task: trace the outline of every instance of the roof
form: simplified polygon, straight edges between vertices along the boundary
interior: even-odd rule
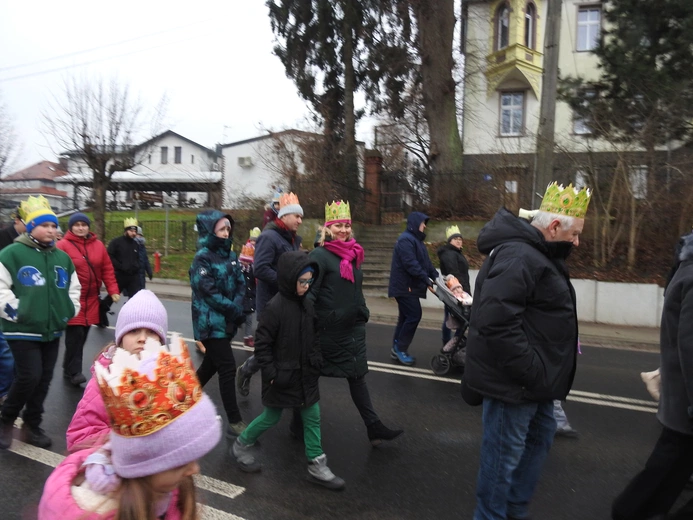
[[[38,188],[0,188],[0,194],[11,195],[11,194],[26,195],[46,195],[62,197],[67,197],[68,193],[65,191],[59,190],[52,187],[42,186]]]
[[[243,140],[220,145],[221,149],[225,148],[246,144],[270,138],[278,137],[286,135],[294,135],[306,137],[322,137],[322,134],[294,129],[283,130],[285,131],[273,132],[269,132],[265,135]],[[366,144],[362,141],[356,141],[357,144]]]
[[[147,146],[165,137],[169,136],[173,136],[185,141],[202,149],[212,156],[217,157],[218,155],[215,151],[206,147],[171,130],[168,130],[136,146],[136,148],[142,148]]]
[[[165,182],[166,183],[198,183],[213,184],[221,181],[221,172],[216,171],[166,172],[157,172],[153,171],[141,172],[127,170],[125,171],[115,171],[111,179],[110,183],[143,183],[141,184]],[[60,179],[60,182],[71,183],[89,183],[93,182],[93,175],[91,171],[69,174]]]
[[[6,176],[1,179],[3,181],[34,180],[53,180],[57,177],[67,174],[67,172],[61,168],[60,164],[48,161],[42,161],[26,168]]]

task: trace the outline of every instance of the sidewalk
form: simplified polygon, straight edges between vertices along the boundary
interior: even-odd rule
[[[580,322],[580,338],[582,343],[593,346],[636,349],[646,351],[659,351],[659,328],[628,327],[605,324]],[[190,301],[191,297],[191,290],[188,283],[175,280],[156,279],[151,282],[147,281],[147,288],[163,299]],[[394,299],[375,297],[370,296],[365,298],[371,314],[370,321],[373,323],[394,325],[397,321],[398,313],[397,305]],[[443,314],[440,309],[424,307],[422,319],[419,326],[428,329],[441,329]]]

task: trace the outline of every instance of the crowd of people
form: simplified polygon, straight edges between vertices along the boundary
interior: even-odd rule
[[[143,284],[152,274],[136,220],[126,218],[123,234],[105,247],[92,232],[88,215],[73,213],[63,239],[57,240],[58,220],[45,199],[31,197],[18,208],[13,224],[0,232],[0,400],[0,450],[12,446],[15,420],[22,414],[22,440],[45,449],[53,442],[40,427],[44,404],[58,356],[60,337],[65,334],[64,376],[71,384],[85,390],[66,433],[69,455],[47,479],[39,507],[39,518],[198,519],[193,475],[200,470],[197,461],[215,447],[223,435],[232,442],[229,454],[243,472],[259,472],[263,467],[254,448],[262,434],[278,423],[285,408],[292,409],[291,433],[304,443],[308,481],[331,490],[343,490],[346,482],[330,469],[322,445],[319,377],[346,378],[352,400],[363,421],[366,437],[373,446],[399,438],[404,430],[384,425],[367,386],[366,324],[370,314],[362,291],[364,251],[353,235],[350,203],[343,201],[326,202],[324,219],[309,253],[298,233],[305,214],[295,193],[277,193],[268,206],[262,226],[251,230],[239,256],[232,250],[235,222],[231,215],[213,209],[197,215],[198,248],[189,271],[192,293],[191,316],[197,348],[204,357],[196,371],[186,344],[176,335],[169,339],[167,309]],[[553,184],[548,187],[539,210],[518,217],[502,207],[478,235],[477,246],[486,257],[472,289],[460,231],[456,225],[446,229],[446,242],[438,251],[442,279],[432,264],[424,242],[428,216],[414,211],[394,246],[388,294],[397,301],[399,314],[391,345],[392,361],[408,366],[417,363],[410,350],[421,318],[421,299],[441,281],[467,309],[452,332],[447,308],[440,335],[443,347],[466,336],[462,396],[467,404],[482,407],[482,440],[473,520],[524,520],[555,435],[576,436],[561,406],[571,388],[580,351],[576,299],[566,262],[571,250],[579,245],[591,192]],[[690,518],[691,503],[672,516],[669,512],[693,472],[693,418],[690,345],[693,331],[693,235],[684,238],[666,291],[662,323],[662,367],[645,380],[661,389],[658,417],[664,429],[645,467],[614,501],[613,519]],[[113,302],[127,296],[116,321],[114,341],[103,348],[92,366],[89,381],[82,373],[83,349],[90,326],[101,324],[102,284]],[[249,396],[251,378],[260,371],[262,414],[243,420],[237,398]],[[226,428],[210,398],[201,389],[217,374]],[[243,345],[255,352],[238,366],[230,342],[242,328]]]

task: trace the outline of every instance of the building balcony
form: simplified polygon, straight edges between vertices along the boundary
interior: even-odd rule
[[[509,46],[494,52],[487,56],[487,65],[485,73],[487,78],[489,95],[509,80],[518,80],[526,82],[532,89],[537,97],[539,97],[539,88],[543,70],[543,54],[520,44],[513,44]]]

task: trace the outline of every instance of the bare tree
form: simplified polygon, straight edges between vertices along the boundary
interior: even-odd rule
[[[11,115],[7,107],[0,98],[0,177],[4,176],[12,166],[15,157],[18,149],[17,139]]]
[[[165,112],[166,98],[162,97],[152,114],[148,114],[141,100],[132,94],[128,85],[122,83],[116,78],[108,79],[78,79],[73,77],[64,81],[62,96],[55,96],[53,101],[43,115],[46,133],[52,137],[61,149],[60,153],[69,155],[82,162],[93,173],[92,187],[95,204],[93,208],[97,234],[104,238],[105,227],[106,193],[114,172],[129,169],[142,162],[149,155],[149,150],[138,147],[135,143],[145,141],[159,132]]]

